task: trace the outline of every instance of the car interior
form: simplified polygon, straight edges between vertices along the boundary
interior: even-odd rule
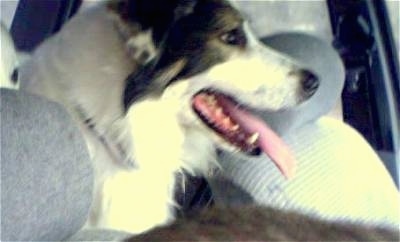
[[[320,76],[321,84],[316,94],[304,105],[277,113],[266,113],[262,116],[293,150],[299,162],[298,177],[287,183],[271,162],[259,162],[270,158],[249,159],[222,152],[218,158],[222,169],[213,171],[207,179],[186,174],[184,189],[177,187],[176,198],[182,215],[197,209],[218,204],[242,204],[251,203],[304,212],[308,215],[331,220],[356,222],[397,228],[400,223],[399,173],[400,169],[400,94],[399,1],[370,0],[350,1],[332,0],[310,1],[237,1],[238,7],[250,21],[250,25],[264,44],[288,55],[308,66]],[[86,147],[79,131],[63,107],[30,92],[30,87],[36,83],[19,83],[19,90],[1,89],[0,113],[1,117],[1,240],[57,240],[61,241],[102,240],[120,240],[130,235],[124,232],[99,229],[89,229],[84,226],[92,198],[93,174]],[[28,59],[28,55],[46,39],[58,32],[66,22],[76,14],[99,3],[91,0],[14,0],[0,2],[1,20],[10,32],[17,51],[27,54],[19,56],[21,64]],[[9,75],[17,75],[14,70],[2,70]],[[23,63],[18,70],[20,75],[24,74]],[[2,63],[7,62],[2,55]]]

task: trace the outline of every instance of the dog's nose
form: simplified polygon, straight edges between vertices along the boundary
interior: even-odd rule
[[[319,86],[319,79],[315,74],[308,70],[304,69],[298,71],[298,74],[301,82],[301,86],[305,96],[307,97],[311,97],[317,90]]]

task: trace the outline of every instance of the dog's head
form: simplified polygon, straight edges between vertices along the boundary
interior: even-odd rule
[[[271,157],[286,175],[290,175],[289,167],[292,158],[282,142],[255,113],[264,110],[278,110],[296,106],[314,94],[318,86],[318,78],[288,57],[262,45],[252,33],[247,23],[240,13],[228,2],[221,0],[210,0],[188,1],[170,0],[164,9],[173,13],[169,14],[163,13],[166,22],[160,27],[154,26],[154,45],[158,47],[158,55],[138,72],[131,75],[128,79],[123,101],[126,109],[141,98],[175,98],[180,100],[179,122],[186,128],[199,129],[209,133],[214,143],[220,148],[238,151],[248,154],[258,154],[262,151]]]

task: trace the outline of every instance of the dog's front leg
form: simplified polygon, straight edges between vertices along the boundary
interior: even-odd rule
[[[126,116],[126,120],[129,126],[128,134],[133,138],[132,154],[138,167],[128,171],[122,171],[117,173],[104,182],[103,197],[103,217],[102,226],[137,233],[143,232],[158,225],[166,224],[174,218],[173,213],[174,202],[173,198],[176,173],[181,169],[182,147],[184,140],[183,132],[176,119],[176,108],[180,106],[167,101],[152,100],[154,101],[143,101],[133,104],[129,109]]]
[[[108,228],[118,230],[125,231],[136,234],[144,232],[156,226],[167,224],[173,220],[173,204],[171,198],[171,190],[172,192],[175,177],[161,172],[140,169],[138,170],[119,172],[109,179],[106,180],[103,187],[102,212],[103,215],[100,221],[100,227]]]

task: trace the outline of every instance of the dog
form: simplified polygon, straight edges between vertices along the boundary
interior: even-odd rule
[[[310,217],[294,212],[284,211],[269,207],[258,207],[253,205],[251,206],[230,207],[228,206],[218,206],[190,213],[183,218],[179,218],[171,225],[153,229],[146,233],[128,238],[124,240],[129,242],[138,241],[399,241],[400,237],[399,229],[395,229],[391,230],[386,228],[340,222],[325,221]]]
[[[173,221],[176,204],[173,194],[176,183],[176,175],[184,171],[197,175],[207,176],[209,171],[218,166],[217,152],[221,150],[246,156],[267,155],[272,159],[285,177],[291,178],[295,172],[295,159],[286,145],[257,114],[265,110],[280,110],[296,106],[310,98],[318,89],[318,77],[292,59],[261,44],[252,32],[247,22],[233,4],[224,0],[111,0],[82,12],[75,16],[56,34],[40,45],[32,54],[31,61],[25,64],[21,74],[25,88],[63,104],[69,111],[80,127],[86,140],[95,172],[95,184],[93,202],[87,223],[87,227],[116,229],[136,234]]]

